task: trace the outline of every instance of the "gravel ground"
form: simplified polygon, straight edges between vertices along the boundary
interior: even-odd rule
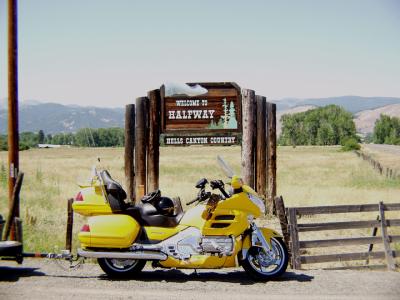
[[[190,271],[152,269],[147,266],[139,278],[126,280],[111,280],[107,278],[96,264],[86,264],[76,270],[66,270],[54,261],[28,259],[20,266],[12,262],[0,261],[0,299],[63,299],[92,297],[92,299],[192,299],[242,299],[249,297],[248,299],[400,299],[400,272],[354,271],[288,271],[280,280],[263,283],[252,282],[241,269],[211,270]]]

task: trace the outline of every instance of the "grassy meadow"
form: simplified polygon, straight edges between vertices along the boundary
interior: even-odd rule
[[[387,167],[396,171],[400,176],[400,161],[399,157],[400,151],[400,146],[388,145],[365,145],[362,147],[362,151],[381,163],[381,165],[385,168]]]
[[[25,174],[21,195],[21,214],[24,224],[24,233],[25,251],[52,251],[63,248],[65,241],[66,207],[67,199],[75,196],[79,189],[77,182],[86,181],[90,176],[92,167],[97,161],[97,157],[101,158],[100,167],[108,169],[113,177],[124,185],[123,148],[64,148],[60,149],[36,149],[20,152],[20,168]],[[400,181],[387,179],[375,172],[370,165],[351,152],[341,152],[339,147],[278,147],[278,194],[283,196],[286,206],[299,206],[376,203],[380,201],[388,202],[400,202]],[[216,162],[216,155],[221,155],[239,174],[240,170],[240,147],[211,147],[161,147],[160,168],[160,188],[164,195],[181,197],[183,203],[194,198],[196,194],[195,184],[197,180],[203,177],[214,179],[218,178],[225,179]],[[7,152],[0,152],[0,213],[6,216],[8,212],[7,187]],[[350,215],[339,215],[312,217],[304,217],[299,222],[331,220],[342,220]],[[335,231],[333,232],[316,232],[309,236],[303,236],[302,239],[324,238],[340,234],[347,235],[349,231]],[[377,214],[353,214],[353,218],[375,219]],[[85,221],[83,217],[75,215],[75,233]],[[278,221],[272,218],[260,221],[273,227],[278,227]],[[366,230],[358,230],[357,235],[370,235],[371,229]],[[364,251],[369,247],[365,244]],[[400,219],[400,212],[396,216]]]

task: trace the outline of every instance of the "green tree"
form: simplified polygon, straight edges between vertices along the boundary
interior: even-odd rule
[[[45,141],[45,135],[43,130],[39,130],[38,135],[38,142],[39,144],[43,144]]]
[[[37,133],[31,132],[23,132],[19,134],[20,150],[25,150],[30,148],[37,147],[37,145],[39,142],[39,136]]]
[[[382,114],[378,120],[375,123],[373,134],[373,142],[380,144],[391,144],[400,145],[400,118],[387,116]]]
[[[333,128],[329,122],[323,122],[317,130],[317,135],[316,144],[321,145],[331,145],[336,143],[335,134]]]
[[[282,132],[280,140],[281,145],[292,145],[294,148],[297,145],[303,144],[303,138],[301,124],[301,117],[300,119],[298,115],[283,115],[281,119],[282,123]]]
[[[340,107],[335,105],[331,105],[319,108],[304,112],[281,116],[282,132],[278,142],[282,145],[336,145],[341,144],[342,140],[353,136],[356,140],[356,128],[351,114]]]
[[[5,135],[0,135],[0,151],[7,151],[8,149],[8,145],[7,136]]]
[[[46,137],[45,141],[47,142],[45,143],[51,144],[52,142],[52,135],[50,134],[49,133]]]

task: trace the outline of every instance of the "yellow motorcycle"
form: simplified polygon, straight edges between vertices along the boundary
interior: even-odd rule
[[[120,277],[136,275],[143,269],[147,261],[152,261],[154,267],[173,268],[210,269],[242,266],[248,275],[257,280],[267,280],[279,277],[286,271],[288,260],[288,252],[281,235],[271,229],[258,227],[254,220],[265,213],[265,205],[257,193],[243,182],[222,159],[218,157],[219,164],[231,180],[229,193],[225,189],[225,184],[220,180],[209,181],[204,178],[197,182],[198,193],[196,198],[186,205],[197,204],[184,213],[180,200],[161,196],[161,191],[155,191],[143,197],[139,205],[125,204],[126,194],[121,185],[111,178],[110,174],[105,170],[99,172],[95,171],[90,184],[82,186],[73,203],[73,208],[76,213],[89,217],[87,223],[82,228],[78,236],[81,246],[77,255],[87,258],[96,258],[103,271],[111,277]],[[208,185],[219,193],[214,193],[206,190]]]

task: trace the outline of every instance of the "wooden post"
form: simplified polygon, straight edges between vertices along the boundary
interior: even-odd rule
[[[381,232],[384,245],[386,259],[387,261],[387,266],[388,270],[395,271],[395,262],[392,251],[390,247],[390,240],[388,236],[387,229],[387,225],[384,210],[384,206],[383,201],[379,202],[379,210],[381,225]]]
[[[137,199],[141,199],[145,194],[144,189],[144,185],[139,185],[137,188]]]
[[[125,152],[124,156],[125,162],[125,172],[127,192],[129,201],[134,202],[135,198],[135,174],[134,157],[135,135],[135,104],[126,105],[125,118]]]
[[[19,173],[13,191],[11,199],[9,214],[5,225],[4,240],[7,240],[10,234],[10,232],[12,232],[11,239],[15,239],[14,234],[15,230],[12,230],[13,221],[16,216],[16,212],[19,207],[19,196],[24,176],[23,172]]]
[[[267,181],[266,166],[267,155],[266,136],[267,135],[266,128],[266,98],[261,96],[256,95],[256,109],[257,107],[256,116],[256,122],[257,126],[256,133],[257,134],[256,141],[256,191],[266,199],[266,185]]]
[[[372,237],[375,237],[377,234],[378,227],[374,227],[372,233]],[[372,242],[369,246],[368,250],[368,254],[372,252],[374,244]],[[369,256],[367,256],[366,261],[367,266],[369,263]],[[379,214],[376,218],[377,221],[381,220],[380,219]]]
[[[249,185],[250,187],[255,188],[255,133],[256,129],[255,125],[255,92],[252,90],[244,89],[242,93],[242,124],[243,128],[242,141],[242,178],[245,184]]]
[[[17,32],[17,0],[8,0],[8,150],[9,172],[8,189],[9,187],[9,210],[13,209],[15,218],[19,216],[19,203],[16,207],[12,207],[13,203],[12,204],[13,193],[19,170],[19,142],[18,119],[18,55]],[[14,239],[13,234],[14,230],[10,239]]]
[[[299,241],[297,223],[296,209],[294,208],[289,208],[289,217],[290,239],[291,241],[290,246],[292,258],[292,267],[297,270],[302,268],[301,267],[301,263],[299,247]]]
[[[66,244],[65,249],[71,251],[72,249],[72,240],[73,222],[73,211],[72,206],[73,200],[74,199],[70,198],[67,203],[67,217],[66,236]]]
[[[267,158],[267,173],[268,183],[267,200],[270,212],[271,214],[274,210],[273,204],[274,206],[273,200],[276,195],[277,191],[277,164],[276,159],[277,161],[276,143],[277,139],[276,138],[276,104],[271,103],[267,103],[267,123],[268,121],[267,129],[268,133],[267,142],[267,148],[268,146],[267,153],[268,157]]]
[[[160,90],[153,90],[148,93],[149,103],[149,137],[148,142],[147,163],[148,191],[156,191],[159,187],[159,156],[160,134],[161,115],[160,114],[161,108],[160,110],[161,103]]]
[[[22,221],[19,217],[15,217],[14,220],[15,235],[15,240],[23,244],[23,234]]]
[[[140,201],[138,188],[141,184],[143,187],[143,193],[146,193],[147,189],[146,186],[147,182],[146,177],[146,157],[148,132],[147,128],[148,110],[148,97],[141,97],[136,99],[136,106],[135,139],[135,181],[136,193],[135,202],[137,203]]]
[[[277,215],[279,219],[284,240],[289,249],[289,254],[291,254],[291,249],[289,248],[290,236],[288,226],[288,222],[285,209],[283,198],[282,196],[278,197],[275,197],[274,202],[275,200],[275,205],[277,213]]]

